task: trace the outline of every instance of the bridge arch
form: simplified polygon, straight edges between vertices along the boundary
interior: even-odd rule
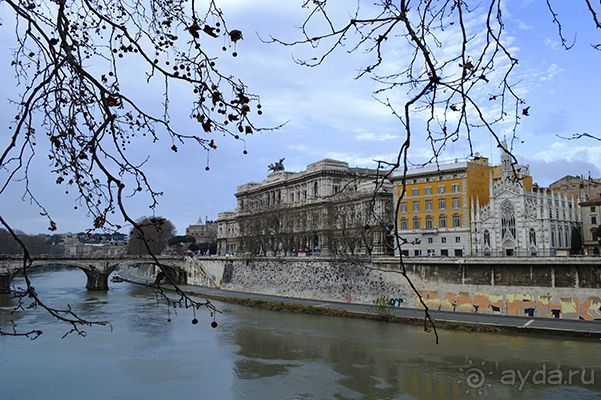
[[[93,290],[108,290],[108,277],[115,270],[129,266],[144,264],[154,264],[155,258],[139,256],[130,256],[127,255],[118,257],[113,256],[101,257],[40,256],[32,261],[31,267],[37,267],[47,265],[57,265],[68,266],[80,269],[86,274],[87,280],[86,288]],[[7,257],[0,257],[0,291],[5,291],[9,290],[12,279],[18,272],[22,265],[22,259],[18,256],[11,256]],[[182,263],[183,259],[170,257],[164,258],[159,256],[158,259],[169,278],[177,283],[186,283],[187,279],[186,273]],[[154,272],[151,278],[155,279]]]
[[[31,265],[31,268],[38,266],[56,265],[73,267],[79,269],[85,273],[87,279],[86,288],[90,290],[108,290],[108,276],[119,267],[119,263],[111,263],[107,261],[86,262],[83,260],[58,260],[42,259],[40,260],[34,260]]]

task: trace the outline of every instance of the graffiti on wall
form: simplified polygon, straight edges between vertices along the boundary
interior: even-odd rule
[[[432,310],[447,310],[461,312],[473,312],[517,316],[596,320],[601,321],[601,296],[578,297],[563,297],[547,295],[513,294],[496,295],[483,293],[471,294],[467,292],[452,293],[454,292],[422,291],[421,293],[425,302]],[[415,303],[419,307],[419,300]]]

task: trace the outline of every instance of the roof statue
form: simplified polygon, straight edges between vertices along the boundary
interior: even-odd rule
[[[270,172],[273,172],[284,171],[285,169],[283,162],[284,162],[285,158],[282,158],[278,161],[268,165],[268,168]]]

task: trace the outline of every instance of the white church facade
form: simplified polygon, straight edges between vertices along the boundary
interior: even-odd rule
[[[573,199],[568,199],[565,195],[555,194],[544,188],[533,187],[531,191],[526,189],[522,181],[517,179],[508,155],[503,154],[501,178],[494,181],[491,173],[489,184],[489,203],[481,207],[477,202],[470,207],[471,235],[472,255],[481,256],[551,256],[568,252],[571,246],[572,229],[581,227],[579,204]],[[521,170],[522,174],[529,175],[528,171]]]

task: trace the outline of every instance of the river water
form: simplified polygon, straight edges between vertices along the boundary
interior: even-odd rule
[[[68,328],[36,310],[9,315],[11,300],[0,297],[0,325],[6,329],[7,319],[13,319],[22,327],[42,328],[45,333],[36,340],[0,337],[0,396],[1,400],[20,399],[289,399],[601,399],[601,342],[560,338],[440,331],[440,345],[419,327],[363,320],[272,312],[216,302],[223,313],[218,316],[219,327],[210,328],[211,317],[203,311],[196,315],[200,322],[193,326],[190,311],[182,310],[168,319],[166,307],[157,304],[152,290],[127,283],[112,283],[109,292],[86,291],[84,274],[78,270],[66,269],[36,273],[33,278],[34,285],[48,303],[57,306],[70,304],[89,319],[110,320],[113,328],[89,328],[87,338],[72,335],[61,339]]]

